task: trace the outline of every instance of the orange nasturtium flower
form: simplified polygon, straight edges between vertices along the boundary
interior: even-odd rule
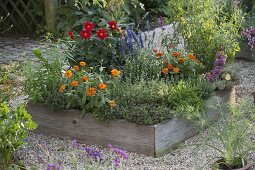
[[[176,67],[174,68],[173,69],[174,73],[179,73],[180,72],[180,68]]]
[[[168,64],[167,67],[168,70],[171,70],[173,68],[172,64]]]
[[[65,91],[66,87],[66,85],[64,84],[60,86],[59,91],[59,92],[63,93]]]
[[[80,70],[79,66],[75,65],[74,67],[73,65],[73,69],[77,71],[78,71]]]
[[[100,83],[99,82],[98,87],[100,90],[105,90],[107,87],[108,86],[104,83]]]
[[[86,92],[87,96],[91,96],[90,97],[95,95],[96,93],[96,88],[92,87],[89,88],[89,90],[88,88]]]
[[[85,82],[89,79],[85,76],[83,76],[82,79],[83,82]]]
[[[181,53],[179,52],[174,52],[171,54],[175,57],[180,57]]]
[[[79,65],[80,63],[80,67],[81,65],[83,67],[87,65],[87,63],[83,61],[80,61]]]
[[[183,63],[184,63],[185,59],[181,57],[179,57],[178,60],[178,62]]]
[[[65,76],[68,78],[70,78],[72,75],[73,74],[71,70],[67,70],[65,73]]]
[[[161,72],[162,72],[162,74],[166,75],[168,72],[168,68],[163,68]]]
[[[116,107],[116,103],[115,100],[110,100],[109,103],[110,107],[112,108]]]
[[[71,86],[76,87],[78,86],[78,81],[72,81],[71,84]]]
[[[112,76],[116,77],[119,76],[120,72],[118,69],[113,69],[111,72]]]

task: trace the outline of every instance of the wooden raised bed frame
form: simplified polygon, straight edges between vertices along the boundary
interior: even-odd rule
[[[157,157],[162,155],[171,149],[176,148],[177,145],[187,139],[199,133],[199,128],[193,123],[176,118],[171,119],[165,123],[158,124],[151,126],[140,125],[124,120],[113,120],[105,123],[96,121],[90,114],[87,114],[81,119],[81,112],[77,110],[71,110],[51,111],[43,104],[33,103],[29,103],[27,107],[28,112],[32,115],[32,119],[39,125],[34,132],[64,139],[75,139],[81,143],[92,144],[99,144],[106,147],[109,143],[128,151],[145,154],[145,155]],[[235,88],[233,87],[230,89],[216,92],[216,95],[223,99],[223,101],[231,100],[230,101],[235,103]],[[217,110],[212,110],[208,112],[208,120],[214,120],[218,118]]]

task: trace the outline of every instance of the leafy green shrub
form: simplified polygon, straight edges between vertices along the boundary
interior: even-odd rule
[[[6,103],[0,103],[0,168],[4,170],[9,170],[10,167],[12,162],[13,156],[16,150],[22,145],[24,140],[27,136],[28,135],[28,131],[35,129],[37,125],[31,120],[31,116],[27,113],[24,107],[25,106],[20,106],[15,109],[11,111],[9,111],[9,110]]]
[[[214,157],[209,160],[222,159],[220,162],[215,162],[214,166],[220,169],[225,169],[225,167],[233,169],[238,168],[245,166],[247,159],[247,154],[253,151],[255,147],[254,142],[252,139],[251,135],[254,134],[254,128],[251,117],[255,111],[253,103],[249,103],[247,99],[242,99],[240,103],[236,105],[229,105],[229,109],[223,109],[222,101],[218,100],[218,103],[212,107],[218,109],[222,117],[219,124],[222,126],[211,127],[208,132],[208,136],[201,145],[205,148],[206,146],[216,151],[219,154],[212,156]]]
[[[167,103],[169,107],[176,111],[176,116],[189,120],[197,121],[202,120],[204,114],[206,109],[205,102],[205,100],[209,98],[214,90],[215,88],[212,83],[207,82],[205,78],[201,78],[194,81],[180,81],[177,85],[173,85],[169,87],[169,93]]]
[[[185,43],[185,48],[190,51],[194,53],[202,63],[206,66],[205,69],[210,70],[213,66],[212,64],[215,59],[216,52],[223,51],[227,56],[229,61],[233,61],[236,52],[239,51],[239,45],[237,40],[240,36],[239,31],[241,27],[243,20],[243,15],[241,11],[233,7],[231,15],[226,9],[228,5],[225,0],[216,1],[212,0],[202,0],[204,1],[196,0],[192,1],[186,0],[177,0],[175,1],[169,1],[169,7],[172,12],[172,16],[174,16],[174,20],[176,28],[184,39]]]
[[[66,58],[67,54],[64,47],[62,50],[60,46],[56,45],[46,50],[45,54],[42,54],[40,50],[34,50],[35,57],[39,60],[38,64],[31,63],[25,65],[24,70],[24,75],[26,79],[25,82],[25,91],[29,96],[32,101],[37,102],[42,102],[48,104],[54,108],[64,108],[67,101],[65,97],[59,93],[58,89],[62,84],[61,80],[62,74],[62,68],[67,64]]]

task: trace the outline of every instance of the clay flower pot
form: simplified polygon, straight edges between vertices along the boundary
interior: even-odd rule
[[[238,166],[240,167],[230,167],[226,165],[224,158],[221,159],[217,160],[214,165],[212,169],[213,170],[248,170],[250,169],[252,165],[250,164],[246,161],[245,162],[246,165],[243,167]]]

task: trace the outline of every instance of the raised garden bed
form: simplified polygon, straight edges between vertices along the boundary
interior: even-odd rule
[[[81,112],[77,110],[71,110],[51,111],[46,105],[37,103],[29,103],[27,107],[28,112],[32,115],[32,119],[38,124],[38,126],[35,132],[64,139],[75,139],[81,143],[92,144],[99,144],[103,146],[107,146],[107,144],[112,144],[128,151],[145,154],[145,155],[157,157],[176,147],[180,143],[186,139],[191,137],[200,132],[198,126],[191,122],[182,120],[178,118],[174,118],[164,123],[151,126],[140,125],[124,120],[114,120],[107,122],[99,122],[93,118],[90,114],[87,114],[81,119]],[[216,92],[216,95],[223,99],[223,101],[228,101],[235,102],[235,86],[230,89]],[[216,110],[210,110],[207,117],[210,122],[212,122],[219,117]]]

